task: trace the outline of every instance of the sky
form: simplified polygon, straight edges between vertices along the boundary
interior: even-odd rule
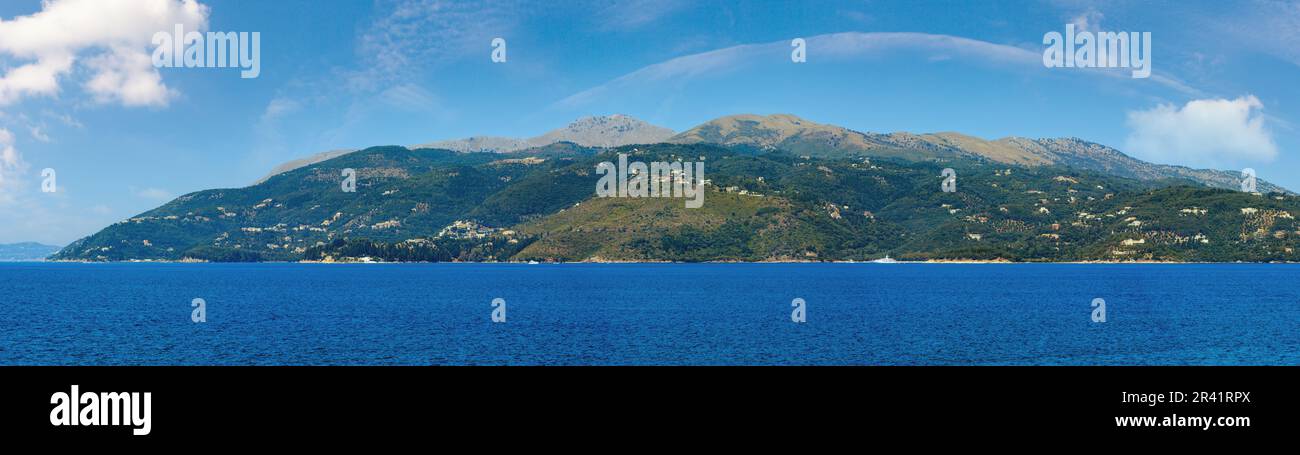
[[[759,1],[663,0],[527,2],[453,2],[437,0],[6,0],[0,4],[0,243],[34,241],[61,246],[192,191],[248,186],[280,163],[327,150],[413,144],[478,135],[533,137],[587,115],[625,114],[678,131],[724,115],[785,113],[866,132],[958,132],[980,137],[1080,137],[1156,163],[1227,169],[1254,168],[1260,178],[1300,191],[1300,3],[1262,0],[1114,2],[1106,1]],[[1151,32],[1151,77],[1133,78],[1130,68],[1063,68],[1044,65],[1045,34],[1066,32],[1067,25],[1089,32]],[[188,30],[259,33],[259,75],[245,79],[237,68],[157,67],[153,35],[174,30],[176,23]],[[44,169],[55,170],[55,192],[42,191]],[[504,39],[505,62],[493,62],[494,38]],[[795,38],[803,38],[805,62],[791,60]]]

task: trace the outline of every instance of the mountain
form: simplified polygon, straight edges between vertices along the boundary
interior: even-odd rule
[[[608,116],[585,117],[577,120],[562,128],[554,130],[533,138],[523,139],[500,137],[473,137],[461,139],[435,142],[412,146],[411,148],[433,148],[451,150],[461,152],[494,152],[498,153],[511,152],[548,145],[559,142],[568,142],[587,147],[601,147],[606,148],[634,144],[649,144],[663,142],[674,134],[672,130],[656,126],[626,115],[617,114]]]
[[[0,262],[23,261],[41,261],[49,256],[58,252],[61,247],[31,242],[21,242],[23,243],[5,244],[0,244]]]
[[[373,147],[282,173],[249,188],[196,191],[73,243],[54,256],[62,260],[352,261],[357,260],[432,261],[573,261],[596,260],[688,261],[867,260],[889,255],[899,259],[1051,261],[1120,260],[1207,261],[1300,261],[1300,197],[1289,194],[1249,194],[1176,180],[1142,180],[1058,164],[1012,165],[983,157],[960,160],[953,150],[935,148],[941,162],[898,157],[865,159],[861,156],[764,149],[765,144],[791,143],[792,135],[746,146],[699,143],[670,143],[602,148],[564,142],[510,153],[488,153],[391,146]],[[595,198],[596,163],[618,160],[620,152],[635,161],[704,161],[708,180],[703,207],[690,210],[681,198]],[[960,176],[955,193],[941,191],[941,168],[953,167]],[[356,192],[343,192],[339,183],[343,167],[357,170]],[[960,149],[976,156],[969,143]]]
[[[656,126],[632,117],[620,114],[607,116],[596,116],[580,118],[566,126],[533,138],[523,139],[493,136],[476,136],[460,139],[434,142],[410,146],[411,149],[429,148],[466,152],[508,153],[565,142],[588,147],[614,147],[632,144],[646,144],[662,142],[674,134],[672,130]],[[274,176],[306,166],[338,157],[356,151],[355,149],[340,149],[316,154],[281,164],[254,184],[259,184]]]
[[[284,163],[278,166],[265,176],[256,181],[255,184],[259,184],[274,176],[296,169],[314,164],[341,156],[355,151],[355,149],[341,149],[318,153],[307,157],[294,160]]]
[[[1034,139],[1011,137],[991,141],[957,133],[914,134],[905,132],[884,134],[864,133],[837,126],[821,124],[787,114],[762,116],[746,114],[723,117],[702,124],[668,139],[672,143],[711,143],[762,151],[783,150],[796,154],[827,158],[848,157],[871,157],[940,162],[972,160],[1021,166],[1063,166],[1144,180],[1172,179],[1189,181],[1216,188],[1237,189],[1240,184],[1240,172],[1198,169],[1149,163],[1129,156],[1109,147],[1075,138]],[[1259,179],[1257,188],[1264,193],[1287,190]]]

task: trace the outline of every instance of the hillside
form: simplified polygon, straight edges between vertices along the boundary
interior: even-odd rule
[[[974,160],[1022,166],[1061,166],[1144,180],[1181,180],[1218,188],[1239,189],[1240,172],[1198,169],[1149,163],[1129,156],[1112,148],[1074,138],[1033,139],[1012,137],[995,140],[986,140],[957,133],[916,134],[903,132],[884,134],[864,133],[837,126],[816,123],[788,114],[762,116],[745,114],[724,117],[704,123],[670,138],[668,142],[685,144],[708,143],[765,151],[782,150],[795,154],[826,158],[861,157],[894,158],[912,161],[944,162]],[[1261,179],[1257,188],[1264,193],[1286,190]]]
[[[676,135],[670,130],[624,115],[616,115],[579,118],[566,126],[532,138],[480,136],[415,145],[411,149],[440,149],[466,153],[511,153],[563,144],[598,149],[637,144],[669,143],[686,144],[715,144],[756,153],[779,151],[822,158],[868,157],[943,163],[970,161],[1000,163],[1021,166],[1060,166],[1149,181],[1174,180],[1227,189],[1239,189],[1240,172],[1189,168],[1155,164],[1136,159],[1112,148],[1075,138],[1032,139],[1016,137],[988,140],[953,132],[922,134],[899,132],[886,134],[864,133],[838,126],[818,123],[787,114],[762,116],[749,114],[727,116],[712,120]],[[343,149],[319,153],[281,164],[256,183],[261,183],[273,176],[350,153],[356,150]],[[1260,178],[1258,187],[1261,192],[1284,192],[1288,191]]]
[[[274,176],[300,168],[338,157],[356,151],[353,149],[341,149],[318,153],[302,158],[283,163],[275,168],[265,176],[257,180],[254,184],[259,184],[264,182]]]
[[[1018,166],[985,160],[956,160],[946,163],[896,159],[808,156],[777,150],[703,144],[664,144],[606,149],[560,143],[513,153],[460,153],[447,150],[374,147],[287,172],[248,188],[196,191],[67,246],[54,257],[65,260],[123,260],[134,259],[235,261],[376,259],[414,261],[596,260],[687,261],[870,260],[887,254],[905,259],[1000,259],[1030,261],[1121,260],[1298,260],[1300,197],[1281,194],[1259,195],[1195,186],[1171,180],[1141,180],[1055,165]],[[681,199],[594,198],[595,163],[615,160],[618,152],[640,161],[704,160],[709,181],[703,208],[686,209]],[[940,192],[941,167],[954,167],[959,176],[957,192]],[[357,170],[357,192],[343,193],[339,185],[344,167]]]
[[[645,144],[662,142],[673,135],[673,130],[656,126],[626,115],[615,114],[608,116],[597,116],[580,118],[563,127],[532,138],[518,138],[491,136],[476,136],[460,139],[440,141],[410,146],[411,149],[437,149],[468,153],[509,153],[564,143],[587,147],[614,147],[632,144]],[[281,164],[254,184],[260,184],[274,176],[303,167],[355,152],[355,149],[342,149],[318,153]]]

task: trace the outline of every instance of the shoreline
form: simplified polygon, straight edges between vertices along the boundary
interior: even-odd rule
[[[1114,265],[1129,264],[1138,265],[1155,264],[1178,265],[1274,264],[1278,265],[1293,264],[1300,264],[1300,261],[1272,261],[1268,262],[1250,261],[1215,262],[1209,261],[1166,261],[1144,260],[1114,261],[1095,260],[1073,261],[1024,261],[956,259],[918,261],[900,260],[890,263],[879,263],[872,261],[817,261],[795,260],[731,261],[703,261],[699,262],[592,260],[573,261],[539,262],[535,264],[525,261],[507,261],[475,262],[456,261],[436,262],[343,261],[270,261],[248,262],[220,262],[185,260],[136,260],[114,261],[52,260],[18,261],[0,261],[0,264],[71,263],[98,264],[131,264],[135,263],[178,264],[342,264],[490,264],[517,265],[605,264],[850,264],[898,265],[903,264],[981,264],[998,265],[1037,264]]]

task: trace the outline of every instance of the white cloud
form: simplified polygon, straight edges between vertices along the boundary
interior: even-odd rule
[[[1201,167],[1216,167],[1233,166],[1245,163],[1270,161],[1278,155],[1277,145],[1264,125],[1263,105],[1256,97],[1249,95],[1231,100],[1223,99],[1200,99],[1190,101],[1181,107],[1163,104],[1148,110],[1128,112],[1128,124],[1132,131],[1126,141],[1126,151],[1137,157],[1156,162]]]
[[[15,193],[18,189],[18,177],[25,173],[28,167],[14,146],[14,135],[7,129],[0,128],[0,205],[6,205],[13,202],[15,198]]]
[[[157,69],[153,67],[150,54],[137,48],[122,46],[114,46],[109,52],[87,59],[87,65],[96,74],[85,85],[86,90],[90,92],[97,101],[104,103],[117,102],[125,106],[159,106],[166,105],[175,92],[165,86]]]
[[[155,32],[172,30],[176,24],[183,24],[187,30],[207,30],[208,8],[194,0],[46,0],[40,12],[0,22],[0,53],[22,63],[8,69],[0,79],[0,105],[10,104],[28,96],[57,96],[60,90],[60,80],[72,74],[75,63],[82,60],[92,76],[84,83],[84,89],[100,102],[115,102],[128,106],[164,106],[173,94],[162,81],[150,58],[152,36]]]
[[[1098,32],[1100,29],[1100,23],[1104,16],[1103,14],[1094,8],[1090,8],[1080,13],[1074,17],[1071,21],[1075,26],[1077,30],[1081,31]]]

